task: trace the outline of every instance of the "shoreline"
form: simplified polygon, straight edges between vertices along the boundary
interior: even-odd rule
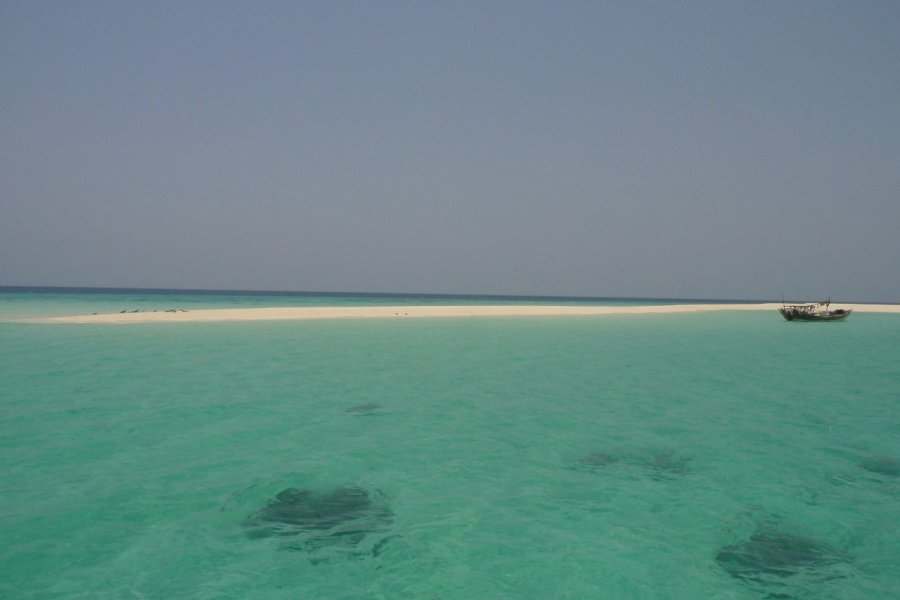
[[[781,303],[750,303],[746,304],[682,304],[635,306],[508,305],[438,305],[307,307],[283,307],[216,309],[203,309],[188,311],[131,312],[23,319],[16,322],[25,323],[118,324],[193,322],[227,322],[250,321],[413,318],[515,317],[544,316],[578,316],[666,314],[730,311],[773,311],[780,307]],[[889,313],[900,314],[900,305],[886,304],[834,304],[835,307],[870,313]]]

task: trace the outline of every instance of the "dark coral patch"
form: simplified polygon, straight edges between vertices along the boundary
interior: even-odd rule
[[[619,462],[619,459],[612,455],[605,452],[594,452],[581,458],[572,465],[572,470],[583,471],[590,471],[588,472],[598,471],[611,466]]]
[[[393,520],[393,513],[380,495],[355,486],[337,488],[330,491],[316,491],[300,488],[288,488],[280,492],[265,506],[245,519],[243,525],[249,538],[289,536],[296,538],[287,548],[312,552],[335,545],[357,546],[367,535],[388,530]]]
[[[689,464],[691,460],[691,457],[679,454],[670,450],[654,450],[640,456],[636,459],[636,463],[648,469],[658,476],[677,476],[687,474],[690,470]]]
[[[789,534],[772,528],[761,528],[747,540],[721,548],[715,559],[723,569],[735,578],[752,581],[765,582],[777,578],[781,579],[800,574],[824,575],[828,567],[841,563],[849,562],[850,558],[847,553],[830,545],[811,538]]]
[[[859,465],[866,470],[881,475],[896,477],[900,476],[900,459],[882,456],[873,458],[864,461]]]
[[[594,452],[579,459],[571,468],[578,471],[597,472],[619,465],[644,473],[655,479],[664,479],[684,475],[690,472],[690,456],[683,455],[667,449],[645,449],[637,451],[618,453],[614,454],[602,451]]]

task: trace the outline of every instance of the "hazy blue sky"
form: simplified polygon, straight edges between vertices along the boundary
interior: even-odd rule
[[[0,285],[38,285],[731,298],[819,298],[900,302],[900,1],[528,2],[72,2],[0,1]]]

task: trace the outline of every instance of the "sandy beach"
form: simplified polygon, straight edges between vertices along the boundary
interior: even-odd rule
[[[131,324],[142,323],[252,321],[347,319],[498,317],[626,315],[689,313],[720,311],[776,311],[780,303],[753,303],[749,304],[687,304],[628,306],[518,305],[445,305],[306,307],[292,307],[217,309],[178,311],[131,312],[27,319],[28,322],[55,323]],[[831,307],[849,309],[862,313],[900,313],[900,305],[880,304],[835,304]]]

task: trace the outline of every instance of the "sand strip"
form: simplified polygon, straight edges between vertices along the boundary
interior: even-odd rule
[[[133,312],[29,319],[24,321],[35,323],[103,323],[118,324],[141,323],[300,320],[383,318],[517,317],[536,316],[575,316],[691,313],[717,311],[775,311],[781,303],[760,303],[756,304],[687,304],[631,306],[474,305],[357,306],[207,309],[173,312]],[[900,313],[900,305],[852,304],[832,304],[832,308],[852,309],[859,312]]]

